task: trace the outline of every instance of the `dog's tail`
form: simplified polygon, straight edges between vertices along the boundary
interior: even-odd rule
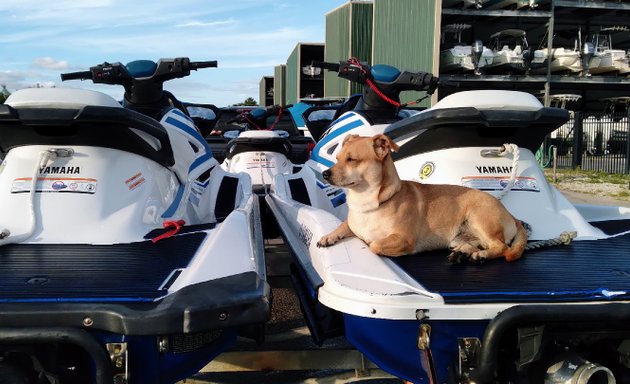
[[[508,262],[514,261],[520,258],[524,251],[526,246],[527,246],[528,236],[527,232],[521,221],[515,219],[515,224],[517,228],[517,232],[515,236],[510,245],[503,255]]]

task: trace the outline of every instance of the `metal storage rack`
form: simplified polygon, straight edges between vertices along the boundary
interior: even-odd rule
[[[571,26],[581,28],[585,36],[589,33],[596,32],[602,27],[614,25],[623,25],[630,26],[630,3],[618,1],[568,0],[550,0],[536,1],[537,8],[509,6],[501,9],[488,9],[483,6],[494,4],[511,2],[487,0],[483,1],[480,8],[464,7],[467,2],[445,1],[442,10],[442,26],[453,23],[467,23],[472,25],[472,30],[476,38],[489,35],[492,29],[497,30],[517,27],[527,31],[529,41],[539,42],[544,37],[548,47],[553,48],[553,37],[555,29]],[[465,89],[515,89],[527,91],[541,97],[546,105],[550,104],[552,94],[565,94],[570,93],[582,96],[576,109],[582,110],[603,111],[605,99],[630,95],[630,78],[624,76],[604,75],[595,75],[588,77],[577,75],[554,75],[548,70],[546,75],[490,75],[458,74],[440,74],[441,79],[446,80],[446,85],[442,87],[440,97]],[[630,48],[630,33],[614,45],[625,49]]]

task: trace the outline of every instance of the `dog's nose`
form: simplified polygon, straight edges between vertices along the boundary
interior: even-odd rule
[[[328,180],[331,175],[331,173],[330,169],[326,169],[328,170],[323,171],[322,175],[325,180]]]

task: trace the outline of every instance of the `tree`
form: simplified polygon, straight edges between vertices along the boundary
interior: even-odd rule
[[[0,84],[0,85],[2,88],[0,91],[0,104],[3,104],[10,94],[10,93],[7,89],[5,84]]]
[[[256,101],[251,97],[247,97],[243,102],[235,104],[235,106],[256,106],[258,105]]]

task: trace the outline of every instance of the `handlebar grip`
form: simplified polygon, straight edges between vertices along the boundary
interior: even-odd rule
[[[328,70],[338,72],[340,68],[340,63],[335,63],[320,61],[312,61],[311,65],[314,67],[317,67]]]
[[[440,85],[440,84],[444,84],[440,81],[439,77],[433,76],[432,77],[429,81],[430,82],[427,89],[427,93],[429,94],[433,94],[435,91]]]
[[[192,62],[190,63],[191,69],[196,70],[196,69],[207,68],[215,68],[219,65],[218,64],[217,60],[212,60],[212,61]]]
[[[92,79],[92,72],[90,71],[81,71],[77,72],[63,73],[61,75],[61,79],[62,81],[71,80],[88,80]]]

